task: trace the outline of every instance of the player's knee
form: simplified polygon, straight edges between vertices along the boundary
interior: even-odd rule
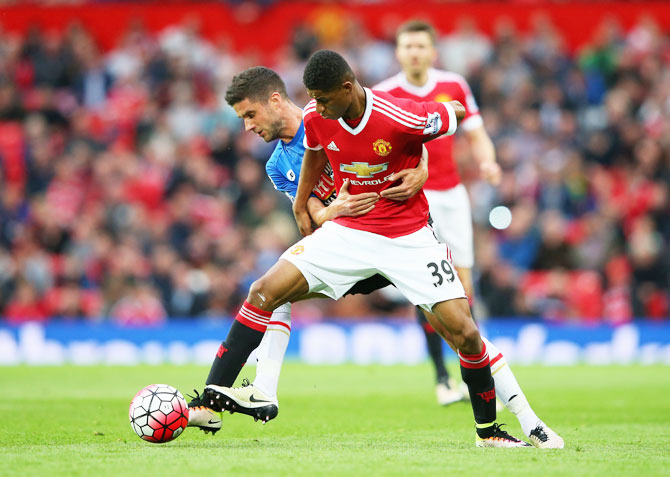
[[[263,310],[272,310],[277,307],[276,299],[264,276],[262,277],[252,283],[248,293],[247,302],[254,306]]]
[[[453,333],[454,344],[458,350],[465,354],[478,354],[481,350],[481,338],[478,330],[472,321],[465,322],[461,329],[457,333]]]
[[[481,351],[482,343],[481,337],[477,327],[473,324],[468,326],[467,330],[463,334],[463,348],[466,353],[471,354],[477,353]],[[468,353],[469,349],[472,353]]]

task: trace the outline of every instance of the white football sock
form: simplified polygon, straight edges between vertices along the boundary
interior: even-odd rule
[[[496,395],[511,412],[515,414],[521,426],[524,433],[528,436],[540,420],[530,406],[512,371],[501,352],[486,338],[482,338],[486,345],[489,354],[491,371],[495,383]]]
[[[269,322],[267,329],[256,352],[257,362],[256,377],[253,383],[258,389],[270,397],[276,396],[280,372],[290,337],[291,307],[291,303],[287,303],[274,310]]]

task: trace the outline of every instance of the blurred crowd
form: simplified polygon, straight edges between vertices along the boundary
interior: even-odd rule
[[[224,40],[214,45],[201,36],[194,19],[152,34],[138,22],[131,25],[112,51],[99,51],[93,33],[77,23],[61,34],[34,28],[22,37],[0,32],[0,313],[8,323],[56,318],[97,320],[109,319],[124,323],[156,323],[171,317],[225,317],[236,311],[252,281],[260,276],[298,236],[288,201],[265,178],[264,164],[274,146],[243,132],[240,121],[222,98],[233,74],[260,62],[254,55],[235,55]],[[439,38],[439,66],[463,74],[471,85],[505,173],[502,185],[496,190],[480,180],[463,141],[456,141],[456,154],[472,198],[476,248],[476,313],[481,317],[539,317],[549,320],[604,320],[620,324],[636,317],[669,318],[670,272],[670,37],[650,18],[643,18],[628,32],[611,20],[603,21],[590,43],[573,52],[566,49],[561,35],[546,17],[537,17],[532,31],[523,33],[503,19],[491,37],[481,35],[472,19],[463,18],[456,29]],[[281,73],[297,105],[307,102],[301,81],[304,62],[315,49],[326,47],[340,51],[352,63],[362,84],[371,85],[397,72],[392,38],[373,38],[356,22],[344,17],[300,26],[271,66]],[[297,321],[335,316],[412,316],[411,308],[393,293],[376,293],[371,296],[307,302],[294,308]],[[509,228],[497,231],[489,224],[489,211],[499,204],[508,207],[513,216]]]

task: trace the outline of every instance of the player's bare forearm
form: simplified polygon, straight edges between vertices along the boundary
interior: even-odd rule
[[[419,191],[423,186],[428,178],[428,150],[423,145],[422,156],[416,168],[402,170],[392,175],[388,180],[395,181],[400,181],[400,184],[385,190],[381,192],[381,196],[385,198],[397,201],[403,201],[409,199]]]
[[[494,185],[499,185],[502,173],[500,167],[496,161],[495,148],[492,141],[482,125],[470,131],[468,131],[466,135],[470,144],[473,157],[479,165],[481,174],[489,182]]]
[[[374,204],[379,200],[379,194],[372,192],[351,195],[348,190],[350,180],[346,179],[341,187],[335,200],[326,207],[317,199],[311,197],[307,204],[311,218],[318,227],[327,221],[342,216],[358,216],[366,214],[374,208]]]
[[[323,150],[315,151],[307,149],[304,154],[296,196],[293,205],[293,211],[299,229],[302,235],[308,235],[312,233],[311,219],[307,210],[307,203],[311,195],[312,191],[324,169],[327,162],[327,158]]]
[[[330,206],[325,206],[320,200],[315,197],[310,197],[307,203],[307,209],[310,216],[315,225],[319,227],[328,220],[332,220],[334,213]]]

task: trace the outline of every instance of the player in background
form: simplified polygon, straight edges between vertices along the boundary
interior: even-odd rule
[[[266,423],[278,414],[277,388],[281,368],[291,331],[290,320],[291,304],[287,303],[275,309],[265,329],[248,312],[234,322],[228,336],[219,348],[206,383],[218,385],[229,393],[233,407],[227,408],[250,415]],[[274,71],[263,67],[252,67],[236,76],[226,93],[226,100],[244,122],[245,130],[258,135],[267,142],[280,139],[266,165],[266,171],[276,189],[284,193],[293,201],[297,188],[304,150],[304,127],[302,121],[302,110],[289,99],[283,81]],[[377,193],[348,194],[348,181],[336,192],[332,170],[329,165],[323,171],[308,201],[308,210],[316,226],[340,216],[354,216],[364,214],[372,209],[379,198]],[[393,179],[400,182],[383,194],[394,200],[405,200],[419,191],[428,176],[425,156],[415,168],[399,171]],[[221,415],[209,406],[205,399],[197,393],[189,403],[189,426],[198,427],[206,432],[216,433],[221,427]],[[257,365],[255,381],[250,385],[239,388],[231,388],[250,352],[257,347]],[[368,293],[391,284],[385,277],[376,275],[354,286],[347,294]]]
[[[476,426],[476,446],[520,447],[529,445],[504,432],[496,422],[495,391],[486,348],[471,317],[464,290],[449,261],[449,248],[439,243],[428,226],[428,205],[422,191],[404,201],[394,201],[380,195],[394,183],[388,179],[401,170],[417,166],[422,154],[423,142],[443,134],[453,134],[465,111],[460,103],[421,103],[398,99],[384,93],[373,93],[359,84],[345,60],[335,52],[321,51],[311,57],[304,72],[304,81],[312,100],[303,112],[306,148],[293,209],[299,229],[306,237],[284,253],[276,264],[251,286],[246,300],[236,318],[236,323],[249,327],[251,319],[255,325],[266,326],[276,308],[285,303],[295,301],[314,292],[338,299],[357,283],[378,273],[384,275],[413,303],[433,312],[431,325],[443,335],[449,335],[459,353],[463,379],[469,387]],[[341,216],[327,222],[312,234],[313,227],[307,204],[328,162],[330,162],[337,187],[341,187],[348,177],[350,193],[373,192],[381,196],[371,211],[359,216]],[[218,385],[207,385],[204,393],[219,410],[225,397]]]
[[[466,112],[465,117],[459,127],[465,133],[473,157],[479,165],[482,176],[494,185],[499,185],[502,171],[496,162],[494,146],[486,131],[475,100],[467,83],[463,77],[455,73],[433,69],[438,54],[435,48],[436,34],[432,26],[424,21],[413,20],[401,25],[396,34],[396,56],[402,68],[401,72],[376,86],[380,90],[386,91],[394,96],[419,101],[447,101],[456,99],[464,105]],[[453,136],[443,136],[426,144],[431,159],[429,163],[429,177],[424,186],[424,192],[428,201],[436,235],[440,241],[447,243],[452,251],[453,262],[470,300],[474,297],[471,272],[474,261],[472,222],[468,194],[460,179],[453,155]],[[543,447],[563,447],[563,440],[543,423],[532,410],[514,375],[501,354],[495,354],[487,340],[491,361],[491,370],[495,380],[497,396],[508,409],[516,415],[524,432],[534,444],[539,444],[534,434],[542,436]],[[424,317],[423,313],[417,314],[425,332],[431,357],[436,369],[438,378],[437,395],[441,403],[456,391],[448,383],[448,375],[444,365],[441,341]]]
[[[466,110],[465,118],[458,128],[465,133],[473,157],[480,167],[482,176],[494,185],[499,185],[502,171],[496,162],[494,146],[484,127],[476,102],[466,81],[461,75],[432,68],[437,58],[435,29],[424,21],[412,20],[400,26],[396,34],[396,57],[401,67],[401,72],[372,88],[385,91],[397,97],[421,101],[447,101],[455,99],[461,102]],[[453,136],[443,136],[426,145],[430,154],[429,177],[424,186],[424,192],[429,204],[435,232],[439,240],[449,245],[452,252],[453,262],[471,303],[474,298],[471,270],[474,264],[472,221],[468,194],[460,179],[457,166],[453,158]],[[417,316],[425,334],[430,355],[436,371],[436,396],[439,404],[446,405],[464,398],[451,379],[444,364],[442,341],[429,324],[421,311],[417,309]],[[497,396],[504,400],[504,393]]]

